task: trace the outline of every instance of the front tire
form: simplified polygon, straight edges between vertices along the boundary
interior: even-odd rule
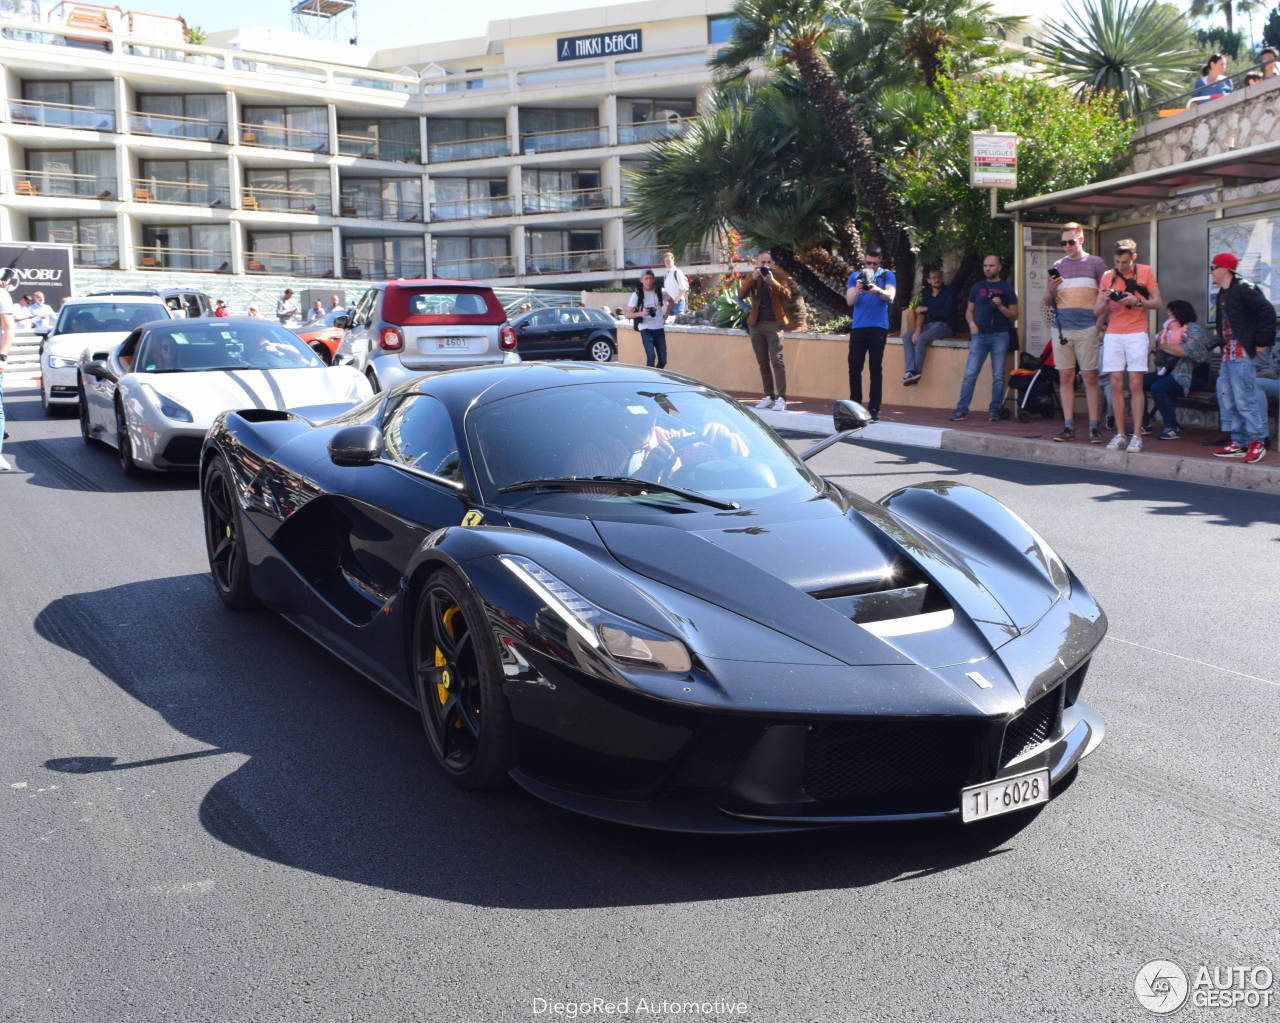
[[[371,386],[373,393],[375,394],[379,393],[382,389],[377,376],[371,366],[366,372],[366,377]]]
[[[597,338],[589,343],[587,347],[587,357],[590,362],[605,363],[612,361],[615,357],[615,349],[609,341],[603,338]]]
[[[413,663],[414,683],[427,740],[438,763],[453,782],[467,789],[503,784],[514,762],[513,726],[501,686],[503,675],[496,646],[482,609],[461,579],[446,570],[429,578],[417,601],[413,630]]]
[[[243,519],[236,500],[229,467],[223,456],[218,456],[206,474],[202,497],[206,544],[211,574],[218,596],[229,609],[240,610],[255,608],[259,603],[252,590],[243,531]]]
[[[118,458],[122,472],[129,477],[137,476],[141,471],[132,454],[132,447],[129,433],[122,406],[116,405],[117,450]]]
[[[92,446],[96,443],[90,424],[87,398],[85,393],[82,379],[77,379],[78,401],[78,414],[81,436],[85,446]]]

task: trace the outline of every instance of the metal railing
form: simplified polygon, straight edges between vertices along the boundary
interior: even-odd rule
[[[119,267],[119,252],[117,246],[103,246],[98,244],[77,242],[72,244],[74,265],[105,268]]]
[[[36,126],[69,128],[108,132],[115,132],[116,120],[114,111],[105,111],[86,106],[27,100],[8,100],[8,115],[11,122]]]
[[[561,252],[531,252],[526,255],[526,273],[530,275],[556,273],[578,273],[613,270],[614,252],[608,249],[595,249]]]
[[[283,253],[257,250],[244,253],[245,273],[288,274],[312,277],[325,277],[332,276],[334,271],[334,262],[331,255]]]
[[[501,257],[487,257],[458,260],[436,260],[433,267],[434,274],[438,277],[457,279],[471,279],[482,280],[494,278],[512,277],[516,275],[515,262],[508,256]]]
[[[387,280],[399,278],[421,278],[426,276],[425,259],[417,260],[403,258],[395,259],[358,258],[348,256],[343,258],[341,268],[343,278],[366,280]]]
[[[345,217],[406,222],[421,222],[423,217],[423,204],[419,201],[397,200],[356,195],[344,195],[340,200],[339,215]]]
[[[611,200],[612,189],[601,187],[594,188],[548,191],[524,192],[522,196],[522,206],[524,214],[533,214],[609,208],[613,204]]]
[[[671,138],[683,134],[693,119],[692,117],[639,122],[623,123],[618,125],[618,145],[647,143],[657,139]]]
[[[1183,112],[1188,109],[1196,109],[1223,96],[1232,95],[1248,88],[1245,84],[1246,77],[1252,74],[1261,74],[1262,66],[1260,63],[1236,71],[1229,75],[1225,76],[1212,86],[1205,86],[1158,99],[1137,114],[1138,120],[1142,122]],[[1229,86],[1231,92],[1222,91]]]
[[[48,170],[14,170],[9,172],[10,191],[17,195],[36,196],[58,196],[107,200],[119,198],[117,180],[115,176],[81,174]]]
[[[337,136],[338,154],[364,159],[378,160],[386,162],[413,163],[421,162],[420,144],[380,139],[376,136],[349,134],[339,132]]]
[[[133,134],[226,143],[228,138],[227,122],[173,115],[167,115],[135,111],[129,111],[129,131]]]
[[[307,129],[288,128],[268,125],[246,121],[242,121],[239,128],[238,139],[240,144],[272,149],[280,149],[305,152],[327,154],[331,151],[329,133]]]
[[[583,128],[521,133],[521,152],[525,154],[562,151],[603,146],[607,144],[608,138],[607,129],[601,125]]]
[[[428,142],[428,161],[433,162],[448,162],[481,159],[485,158],[511,155],[510,139],[505,135],[446,141]]]
[[[660,246],[640,247],[624,246],[624,253],[623,268],[648,268],[660,271],[663,265],[663,258],[668,248]]]
[[[174,181],[150,178],[133,178],[132,183],[134,201],[221,208],[230,208],[230,187],[186,181]]]
[[[201,249],[154,245],[144,246],[135,249],[137,268],[141,270],[178,270],[217,273],[230,273],[232,269],[231,262],[231,253],[229,249]]]
[[[431,221],[470,220],[509,216],[513,215],[513,203],[510,197],[481,198],[437,201],[430,204]]]
[[[241,210],[312,214],[331,214],[332,209],[330,198],[328,194],[293,189],[258,186],[245,186],[242,193]]]

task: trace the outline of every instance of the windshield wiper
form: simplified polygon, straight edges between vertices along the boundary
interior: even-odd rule
[[[667,493],[723,510],[737,510],[741,506],[734,502],[723,501],[695,491],[642,479],[624,476],[594,475],[537,479],[518,482],[500,488],[499,493],[542,488],[583,488],[593,486],[613,486],[623,489],[634,489]]]

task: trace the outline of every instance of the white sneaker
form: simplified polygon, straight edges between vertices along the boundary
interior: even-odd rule
[[[765,395],[754,407],[758,409],[769,409],[773,407],[774,400],[771,396]]]
[[[1129,441],[1125,434],[1116,434],[1105,447],[1110,450],[1124,450],[1128,446]]]
[[[771,407],[773,411],[785,411],[787,406],[786,399],[779,397],[773,401]]]
[[[1128,453],[1141,452],[1143,447],[1141,437],[1135,434],[1130,440],[1126,449]]]
[[[11,471],[12,468],[8,461],[0,454],[0,472],[4,472]]]

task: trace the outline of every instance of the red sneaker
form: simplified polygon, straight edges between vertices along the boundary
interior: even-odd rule
[[[1214,450],[1213,454],[1218,457],[1225,458],[1237,458],[1242,457],[1246,454],[1246,449],[1232,441],[1225,446]]]
[[[1243,460],[1247,463],[1254,463],[1262,460],[1266,453],[1265,445],[1259,441],[1255,440],[1250,442],[1247,452]]]

